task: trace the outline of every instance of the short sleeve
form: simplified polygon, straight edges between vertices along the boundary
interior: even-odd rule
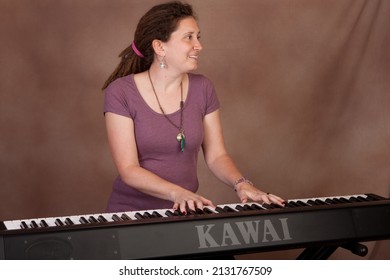
[[[220,108],[220,104],[214,86],[210,80],[206,78],[204,78],[204,85],[205,89],[206,99],[205,116],[206,115],[215,111]]]
[[[104,105],[103,112],[105,113],[109,112],[113,113],[134,119],[135,112],[131,108],[131,101],[129,100],[131,95],[131,87],[122,79],[118,79],[111,83],[106,89],[104,93]]]

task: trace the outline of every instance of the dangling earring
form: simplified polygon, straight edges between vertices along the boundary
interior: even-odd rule
[[[167,64],[165,62],[165,56],[163,57],[162,58],[159,63],[159,65],[160,69],[164,69],[167,68]]]

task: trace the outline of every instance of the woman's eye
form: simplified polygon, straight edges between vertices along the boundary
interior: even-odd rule
[[[195,39],[194,38],[194,36],[196,35],[187,35],[185,38],[189,40]],[[199,35],[196,36],[197,40],[198,40],[202,37]]]

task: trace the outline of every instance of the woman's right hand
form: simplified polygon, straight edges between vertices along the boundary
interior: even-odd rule
[[[210,206],[214,208],[215,208],[213,202],[200,195],[194,193],[185,189],[181,189],[179,190],[175,190],[173,194],[172,195],[172,201],[174,202],[173,209],[174,210],[179,210],[181,213],[186,214],[188,210],[196,211],[196,209],[203,209],[205,205],[206,206]]]

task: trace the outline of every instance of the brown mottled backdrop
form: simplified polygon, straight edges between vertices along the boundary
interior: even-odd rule
[[[199,71],[213,80],[222,104],[222,119],[228,148],[245,175],[267,190],[287,198],[298,198],[373,192],[386,197],[390,195],[390,1],[386,0],[192,0],[199,17],[204,48]],[[0,0],[0,198],[0,220],[103,212],[116,173],[107,145],[102,108],[103,95],[100,88],[118,62],[117,56],[132,40],[137,21],[146,10],[160,1],[130,0],[56,1]],[[233,191],[216,180],[206,168],[200,154],[199,173],[202,193],[218,203],[238,201]],[[368,242],[370,259],[390,259],[390,241]],[[246,258],[290,259],[296,257],[300,249],[240,256]],[[331,258],[336,259],[359,259],[340,248]]]

